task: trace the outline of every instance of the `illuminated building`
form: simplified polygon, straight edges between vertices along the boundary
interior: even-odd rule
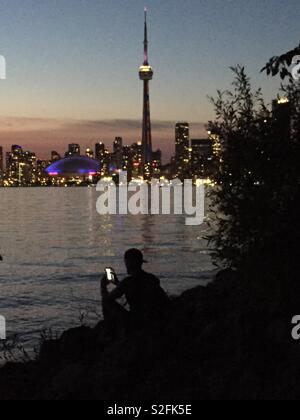
[[[210,173],[213,161],[213,142],[209,139],[196,139],[191,141],[192,149],[191,161],[192,171],[193,176],[197,176],[204,177],[208,176]]]
[[[104,143],[102,142],[100,142],[95,145],[95,157],[100,161],[104,159],[106,148]]]
[[[36,183],[36,167],[37,161],[35,153],[30,152],[25,150],[24,155],[24,176],[23,174],[25,185],[32,185]]]
[[[93,159],[94,157],[94,153],[92,149],[91,148],[87,148],[85,154],[86,157]]]
[[[186,122],[181,122],[176,124],[175,131],[175,155],[176,175],[180,177],[184,177],[187,173],[189,169],[190,161],[190,149],[189,124]]]
[[[52,184],[49,176],[46,171],[46,169],[49,165],[49,162],[45,160],[39,160],[37,161],[36,176],[36,184],[40,186],[49,186]],[[58,160],[53,160],[56,161]]]
[[[11,152],[7,152],[6,157],[6,174],[7,184],[12,186],[16,186],[19,185],[20,175],[20,164],[23,152],[23,151],[21,147],[22,146],[12,145],[11,150]]]
[[[50,177],[57,178],[62,178],[66,180],[66,182],[72,182],[80,184],[83,181],[93,181],[93,178],[99,174],[100,174],[101,170],[100,161],[83,156],[72,156],[53,163],[46,168],[45,171]]]
[[[12,186],[28,186],[36,183],[36,157],[34,153],[27,151],[23,151],[22,147],[17,145],[13,145],[10,152],[7,153],[6,162],[6,169],[5,184]]]
[[[289,100],[286,98],[280,98],[282,99],[277,99],[272,102],[272,117],[275,128],[277,135],[284,139],[289,140],[291,137],[292,122],[291,113],[291,108]]]
[[[122,137],[116,137],[113,145],[114,153],[122,153],[123,141]]]
[[[113,153],[112,160],[114,164],[114,166],[118,169],[122,169],[123,151],[123,141],[122,137],[116,137],[113,146]]]
[[[142,136],[142,158],[143,174],[145,178],[151,177],[152,165],[152,139],[151,128],[150,105],[150,100],[149,83],[153,76],[153,70],[149,64],[148,49],[148,42],[147,19],[147,11],[145,8],[144,38],[144,60],[143,64],[139,69],[139,76],[142,81],[144,86],[143,101],[143,113]]]
[[[68,150],[65,155],[65,157],[76,156],[80,156],[80,145],[78,144],[69,144],[68,149]]]
[[[158,178],[159,177],[161,173],[162,161],[162,154],[161,150],[156,150],[158,151],[154,151],[152,157],[153,155],[152,166],[152,174],[154,178]]]
[[[132,177],[134,178],[138,178],[138,177],[143,175],[142,156],[142,144],[143,143],[139,142],[138,143],[134,143],[131,147],[132,155]]]
[[[132,171],[132,150],[130,146],[126,145],[127,146],[123,146],[122,151],[122,170],[126,171],[128,172],[128,176],[131,177]]]
[[[221,152],[222,150],[220,137],[218,134],[211,131],[208,131],[208,137],[212,142],[213,151],[213,155],[217,158],[220,158]]]
[[[101,176],[105,176],[109,175],[111,160],[111,156],[109,152],[106,148],[104,143],[102,142],[98,142],[95,146],[95,158],[100,162],[101,170],[100,174]]]

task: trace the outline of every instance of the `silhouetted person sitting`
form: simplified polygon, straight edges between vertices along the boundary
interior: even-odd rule
[[[116,281],[116,288],[110,292],[107,290],[108,280],[106,275],[102,280],[101,287],[104,319],[110,324],[112,328],[121,329],[125,327],[127,329],[137,329],[150,326],[158,326],[162,324],[167,311],[169,301],[165,292],[160,285],[160,280],[153,275],[145,272],[142,268],[145,261],[142,252],[136,249],[130,249],[125,254],[125,263],[127,270],[129,276],[120,282]],[[115,301],[125,295],[130,308],[130,312]]]

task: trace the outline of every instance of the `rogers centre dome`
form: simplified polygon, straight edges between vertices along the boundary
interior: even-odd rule
[[[100,172],[101,168],[100,161],[83,156],[72,156],[67,158],[55,162],[46,168],[46,172],[49,176],[56,177],[80,177],[91,176],[95,175]]]

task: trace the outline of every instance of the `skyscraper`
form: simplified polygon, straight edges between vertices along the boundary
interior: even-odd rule
[[[208,138],[212,141],[213,153],[214,157],[220,160],[220,156],[222,152],[222,145],[220,135],[216,132],[212,131],[208,131]]]
[[[142,146],[141,142],[137,142],[139,143],[135,143],[131,146],[132,156],[132,168],[133,166],[132,176],[136,178],[142,175]]]
[[[191,141],[192,147],[192,154],[191,158],[192,164],[192,174],[195,176],[205,177],[210,175],[213,158],[213,144],[212,140],[208,139],[196,139]]]
[[[118,153],[122,152],[123,142],[123,141],[122,137],[116,137],[114,142],[113,147],[114,153]]]
[[[68,149],[68,153],[67,151],[65,157],[75,156],[79,156],[80,154],[80,145],[78,144],[69,144]]]
[[[162,160],[162,154],[161,150],[158,150],[153,152],[153,177],[155,177],[159,178],[161,172]]]
[[[109,167],[111,162],[111,156],[104,143],[102,142],[98,142],[95,146],[95,158],[99,160],[101,165],[101,176],[108,175],[109,171]]]
[[[291,104],[287,98],[280,98],[282,99],[277,99],[272,102],[272,111],[273,123],[275,127],[277,133],[279,137],[288,141],[291,138],[292,124]]]
[[[96,143],[95,148],[95,152],[96,160],[97,158],[100,162],[104,159],[106,150],[105,144],[102,142],[98,142],[100,143]]]
[[[123,140],[122,137],[116,137],[113,146],[113,161],[117,169],[121,169],[122,167]]]
[[[132,150],[130,146],[126,145],[122,147],[122,169],[128,172],[128,177],[131,178],[132,172]]]
[[[150,106],[149,81],[153,79],[153,70],[149,64],[148,51],[148,42],[147,19],[147,9],[145,9],[144,37],[144,61],[142,65],[139,70],[139,74],[140,80],[142,80],[144,85],[143,104],[143,116],[142,139],[142,161],[144,177],[147,178],[151,176],[152,168],[152,142],[151,129]]]
[[[9,185],[14,186],[24,186],[34,184],[36,180],[36,157],[34,153],[27,151],[23,151],[22,147],[16,145],[12,145],[11,152],[7,152],[6,163],[6,173]]]
[[[190,143],[189,128],[189,123],[186,122],[176,123],[175,132],[175,160],[177,175],[181,177],[185,175],[188,169],[189,165],[190,156],[189,147]]]

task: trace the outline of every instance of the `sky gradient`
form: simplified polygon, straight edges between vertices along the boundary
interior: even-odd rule
[[[143,58],[143,16],[144,0],[1,0],[0,27],[0,54],[5,56],[7,61],[7,81],[0,81],[0,144],[6,148],[12,143],[18,143],[37,152],[40,157],[47,157],[53,148],[62,153],[69,142],[80,142],[82,146],[90,146],[100,139],[110,144],[116,135],[123,136],[125,142],[131,143],[141,138],[142,84],[138,78],[138,70]],[[204,136],[204,124],[213,117],[213,110],[206,96],[215,94],[218,88],[224,89],[230,86],[231,74],[228,67],[239,63],[245,65],[255,86],[261,86],[268,102],[276,95],[279,81],[270,79],[258,72],[268,59],[296,46],[300,41],[300,9],[298,0],[288,0],[284,2],[277,0],[148,0],[149,16],[150,62],[154,69],[154,78],[150,87],[154,145],[160,146],[166,155],[173,153],[174,123],[180,119],[192,122],[192,137]]]

